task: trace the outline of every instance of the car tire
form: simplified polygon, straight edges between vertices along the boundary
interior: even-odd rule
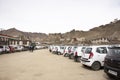
[[[109,78],[113,78],[114,76],[110,74],[107,73],[107,75]]]
[[[94,62],[91,67],[94,71],[95,69],[95,71],[100,69],[101,67],[100,63],[98,62]]]
[[[73,59],[73,54],[70,54],[69,57],[69,59]]]
[[[79,55],[77,58],[77,62],[80,62],[81,61],[81,57]]]
[[[52,52],[50,49],[49,52]]]
[[[61,53],[59,52],[56,54],[61,55]]]
[[[67,57],[67,53],[66,54],[65,52],[64,57]]]
[[[74,60],[76,63],[77,61],[77,57],[75,55]]]
[[[75,62],[80,62],[80,57],[79,56],[75,56],[74,59]]]
[[[88,67],[86,65],[82,64],[83,67]]]
[[[69,59],[71,59],[71,53],[69,56]]]

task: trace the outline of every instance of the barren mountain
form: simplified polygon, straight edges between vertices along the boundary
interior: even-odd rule
[[[98,27],[93,28],[88,31],[80,31],[76,30],[78,31],[74,30],[73,30],[62,35],[65,37],[70,38],[74,38],[75,36],[75,38],[79,37],[77,38],[84,37],[88,40],[99,38],[105,37],[106,38],[116,38],[116,36],[119,40],[120,38],[120,34],[119,36],[120,32],[120,20],[116,20],[108,24],[104,25],[102,25]]]
[[[112,39],[116,38],[114,39],[119,39],[120,41],[120,34],[119,36],[120,32],[120,20],[115,20],[115,21],[108,23],[110,24],[102,25],[98,27],[93,28],[88,31],[82,31],[76,30],[74,29],[69,32],[63,33],[53,33],[48,35],[44,33],[39,33],[23,32],[18,30],[14,28],[8,29],[9,30],[4,30],[3,33],[9,35],[17,37],[20,37],[22,39],[29,39],[33,41],[45,42],[60,43],[60,39],[64,39],[64,40],[76,38],[80,38],[84,37],[86,40],[90,40],[100,38],[104,38],[102,37]]]
[[[90,30],[91,31],[97,31],[97,32],[99,35],[99,37],[103,37],[112,38],[116,38],[114,37],[120,38],[120,34],[119,36],[120,32],[120,20],[115,21],[117,20],[114,21],[108,24],[97,27]]]
[[[28,40],[37,41],[41,42],[45,40],[43,39],[46,39],[48,36],[44,33],[36,33],[26,32],[20,31],[14,28],[10,28],[12,29],[5,30],[1,33],[6,34],[11,36],[18,37],[23,40]]]

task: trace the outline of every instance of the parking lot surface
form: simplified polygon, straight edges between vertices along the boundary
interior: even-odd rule
[[[106,75],[102,69],[98,71],[94,71],[89,68],[85,67],[82,66],[81,63],[74,62],[74,60],[71,60],[66,57],[63,57],[63,55],[56,55],[51,53],[46,49],[40,49],[42,50],[37,50],[33,52],[29,52],[29,51],[13,53],[5,54],[0,55],[0,80],[110,80]]]

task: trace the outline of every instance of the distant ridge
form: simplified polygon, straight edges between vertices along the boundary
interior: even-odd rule
[[[47,38],[47,34],[41,33],[37,33],[25,32],[18,30],[15,28],[11,28],[7,30],[5,30],[1,33],[5,34],[16,37],[19,37],[23,40],[28,40],[29,38],[29,40],[42,42],[43,40]]]
[[[82,31],[76,30],[74,29],[69,32],[63,33],[52,33],[48,34],[48,35],[44,33],[39,33],[35,32],[33,33],[29,32],[25,32],[15,29],[17,28],[13,28],[6,30],[4,30],[3,33],[11,36],[20,37],[23,39],[29,39],[33,41],[45,42],[49,42],[58,43],[60,42],[60,39],[68,39],[77,38],[81,38],[83,37],[87,40],[91,40],[99,38],[104,38],[102,37],[111,39],[118,38],[116,39],[120,40],[120,20],[115,20],[115,21],[108,23],[110,24],[103,25],[93,28],[88,31]]]

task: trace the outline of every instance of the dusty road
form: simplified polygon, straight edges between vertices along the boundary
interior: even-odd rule
[[[74,62],[73,60],[69,60],[69,59],[64,57],[61,55],[57,56],[59,55],[52,54],[46,49],[42,49],[44,50],[37,50],[33,52],[34,53],[28,51],[24,52],[14,53],[10,54],[6,54],[0,55],[0,80],[109,80],[105,73],[104,74],[103,70],[95,71],[93,71],[89,69],[84,67],[79,63]]]

